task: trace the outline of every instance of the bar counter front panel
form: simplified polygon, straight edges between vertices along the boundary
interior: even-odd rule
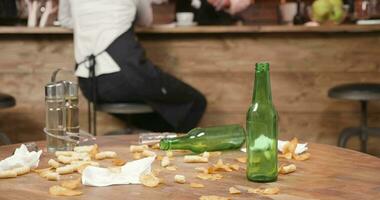
[[[371,82],[380,83],[380,26],[347,26],[327,28],[299,28],[272,26],[274,27],[200,27],[176,29],[155,28],[151,29],[137,29],[138,37],[147,51],[148,57],[164,70],[174,75],[197,88],[206,95],[208,102],[207,112],[201,122],[201,126],[238,123],[245,126],[245,115],[251,100],[254,69],[254,63],[265,60],[270,62],[273,99],[280,116],[280,137],[289,138],[295,136],[302,140],[335,145],[340,131],[346,127],[359,125],[360,119],[359,111],[360,107],[358,102],[332,100],[327,97],[328,89],[339,84],[355,82]],[[11,28],[0,28],[0,91],[14,95],[17,99],[17,107],[0,111],[0,129],[7,133],[14,142],[44,139],[42,129],[44,125],[44,102],[43,85],[49,81],[52,71],[58,67],[71,71],[65,71],[58,76],[62,79],[76,80],[72,73],[74,66],[72,35],[70,31],[58,28],[42,29]],[[103,133],[123,127],[123,124],[107,114],[99,113],[99,133]],[[369,102],[369,126],[380,126],[380,102]],[[81,125],[87,130],[87,101],[81,96]],[[369,153],[380,155],[379,139],[370,138]],[[358,141],[353,139],[349,143],[349,147],[358,149]]]

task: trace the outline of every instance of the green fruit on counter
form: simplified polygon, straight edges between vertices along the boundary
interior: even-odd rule
[[[312,11],[313,19],[319,22],[323,22],[328,19],[333,7],[329,0],[317,0],[316,2],[315,0],[312,6]]]
[[[331,5],[334,7],[339,7],[340,9],[343,5],[343,1],[341,0],[329,0]]]
[[[344,19],[345,15],[345,10],[341,7],[334,7],[332,12],[329,17],[329,20],[336,22],[334,23],[339,23]]]

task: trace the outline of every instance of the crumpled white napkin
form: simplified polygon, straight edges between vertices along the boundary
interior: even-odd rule
[[[31,168],[35,168],[38,167],[39,161],[39,159],[42,153],[41,149],[37,152],[35,151],[29,152],[27,148],[23,143],[19,148],[16,149],[13,155],[1,161],[0,162],[0,171],[9,170],[10,170],[21,167],[27,166]]]
[[[299,143],[296,148],[295,151],[296,154],[301,154],[306,151],[308,150],[308,146],[307,148],[308,143]],[[289,141],[286,141],[278,140],[278,151],[283,152],[284,148],[287,143],[289,143]],[[246,152],[246,148],[242,148],[241,150],[242,152]]]
[[[82,184],[90,186],[96,186],[100,187],[121,184],[140,184],[140,175],[151,172],[151,166],[155,159],[155,157],[148,157],[142,159],[129,162],[122,166],[120,172],[116,172],[107,168],[105,168],[90,166],[85,168],[82,175]]]

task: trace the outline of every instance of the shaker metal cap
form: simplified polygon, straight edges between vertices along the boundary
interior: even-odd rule
[[[78,85],[76,83],[69,81],[59,81],[62,82],[64,84],[65,88],[65,95],[68,97],[77,97],[78,95]]]
[[[49,83],[46,85],[45,86],[45,97],[48,98],[64,98],[65,94],[65,87],[63,83],[57,82],[59,83],[53,82],[55,83]]]

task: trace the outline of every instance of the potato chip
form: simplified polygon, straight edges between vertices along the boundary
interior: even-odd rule
[[[187,163],[206,163],[208,162],[208,158],[203,157],[194,155],[187,155],[185,156],[184,157],[184,162]]]
[[[11,178],[17,177],[17,172],[14,170],[3,170],[5,171],[0,171],[0,179]]]
[[[248,189],[248,193],[254,193],[262,195],[273,195],[278,194],[280,190],[278,190],[280,189],[276,187],[273,187],[269,188],[255,188],[257,189],[250,188]]]
[[[304,154],[297,155],[293,155],[293,158],[298,161],[302,161],[307,160],[310,158],[311,154],[309,153],[302,153]]]
[[[166,169],[170,171],[176,171],[177,169],[177,167],[175,166],[168,166],[164,169]]]
[[[95,159],[96,154],[99,153],[99,148],[97,144],[96,144],[94,145],[93,146],[93,147],[89,153],[88,151],[88,153],[90,157],[91,158]]]
[[[230,187],[229,189],[229,193],[232,194],[241,194],[241,191],[237,189],[234,187]]]
[[[165,155],[161,161],[161,165],[162,167],[166,167],[170,165],[170,161],[169,157],[166,156]]]
[[[82,194],[82,192],[80,191],[68,189],[64,187],[56,185],[54,186],[53,186],[49,188],[49,192],[51,195],[58,196],[77,196]]]
[[[289,153],[282,154],[278,154],[278,157],[281,158],[286,158],[288,160],[292,159],[292,153],[288,152]]]
[[[288,174],[293,172],[296,171],[296,165],[292,164],[288,165],[281,165],[279,169],[279,173],[282,174]]]
[[[231,172],[232,170],[228,165],[223,163],[222,159],[219,159],[216,164],[213,165],[213,170],[216,171],[220,171]],[[210,171],[210,168],[209,169]]]
[[[232,164],[228,166],[232,169],[232,170],[237,171],[241,168],[240,167],[238,164]]]
[[[156,158],[156,160],[161,161],[163,158],[163,156],[161,155],[157,155]]]
[[[121,166],[125,165],[126,161],[121,159],[113,159],[112,162],[113,165],[117,166]]]
[[[50,181],[56,181],[60,179],[60,175],[56,172],[53,171],[52,168],[46,168],[42,169],[38,169],[32,170],[37,173],[41,176],[41,177],[46,179]]]
[[[203,180],[219,180],[223,178],[224,177],[220,174],[210,174],[200,173],[196,175],[198,176],[197,177]]]
[[[197,183],[190,183],[190,187],[195,188],[204,188],[205,186],[203,184]]]
[[[140,182],[144,185],[148,187],[154,187],[158,186],[160,182],[159,178],[158,178],[151,173],[150,173],[140,176]]]
[[[241,163],[246,163],[247,161],[247,157],[239,157],[235,159],[237,160],[237,161]]]
[[[79,179],[71,180],[63,181],[60,185],[65,188],[73,190],[79,188],[81,185],[81,178],[77,178]]]
[[[285,155],[287,153],[291,153],[293,156],[295,153],[295,151],[298,144],[298,140],[296,137],[294,138],[288,143],[287,149],[286,153],[284,150]]]
[[[201,200],[231,200],[230,198],[226,197],[217,196],[213,195],[209,195],[211,196],[202,196],[198,199]]]
[[[144,150],[148,150],[148,146],[146,145],[131,145],[130,148],[130,152],[133,153],[139,152],[140,153],[144,151]]]
[[[176,183],[184,184],[186,181],[186,179],[184,175],[175,175],[174,179]]]

